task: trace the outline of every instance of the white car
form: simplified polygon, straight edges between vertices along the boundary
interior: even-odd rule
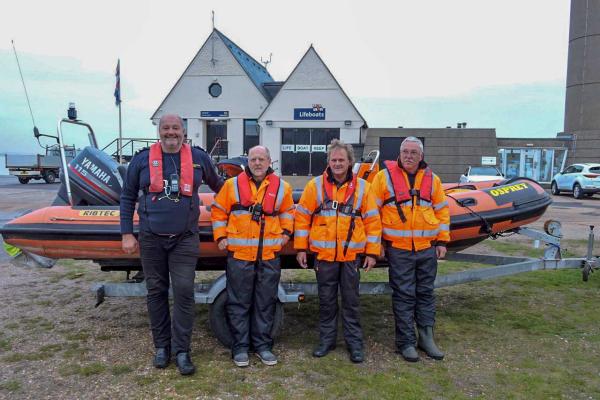
[[[502,179],[503,177],[502,173],[494,166],[469,166],[463,175],[462,174],[459,181],[460,183],[477,182],[488,181]]]
[[[551,185],[551,191],[553,195],[558,195],[562,191],[573,192],[573,198],[582,199],[584,195],[592,196],[595,193],[600,193],[600,164],[596,163],[582,163],[580,164],[573,164],[554,176]]]

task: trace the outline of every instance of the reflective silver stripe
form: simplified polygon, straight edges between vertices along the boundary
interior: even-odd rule
[[[280,215],[279,213],[279,218],[286,219],[293,219],[293,217],[291,213],[281,213]]]
[[[296,208],[296,212],[300,212],[307,215],[311,215],[311,212],[307,210],[307,209],[300,205],[297,205]]]
[[[315,183],[317,194],[317,205],[321,205],[323,202],[323,192],[322,175],[316,177],[314,181]]]
[[[442,231],[449,231],[449,225],[447,224],[440,224],[439,226],[439,230]]]
[[[279,211],[283,198],[284,192],[284,181],[280,179],[280,184],[278,190],[277,196],[275,204],[274,211]]]
[[[375,200],[378,207],[381,207],[383,203],[383,200],[382,200],[378,198],[375,199]]]
[[[294,236],[297,237],[307,237],[309,235],[309,231],[307,230],[298,229],[294,231]]]
[[[322,210],[318,213],[314,215],[316,215],[328,217],[334,217],[338,214],[336,214],[336,210]]]
[[[215,201],[210,205],[216,207],[220,209],[225,212],[226,212],[226,209]]]
[[[429,201],[420,199],[419,201],[419,205],[421,206],[430,207],[432,203]]]
[[[412,200],[408,200],[408,201],[401,203],[401,206],[406,207],[412,207]],[[385,207],[390,207],[394,209],[396,209],[396,205],[395,201],[386,204]]]
[[[413,230],[415,231],[407,230],[399,230],[383,227],[383,233],[393,236],[402,237],[435,237],[439,233],[439,229],[431,230]]]
[[[222,227],[226,227],[227,225],[227,221],[213,221],[212,225],[214,229]]]
[[[231,213],[231,214],[236,215],[250,215],[251,213],[249,211],[245,210],[233,210]]]
[[[370,243],[379,243],[381,242],[381,238],[380,236],[376,236],[370,235],[371,236],[367,236],[367,242]]]
[[[234,193],[235,201],[238,203],[240,203],[240,197],[238,189],[238,176],[234,177],[232,182],[233,184],[234,189]]]
[[[371,210],[370,210],[363,214],[362,213],[362,218],[369,218],[367,217],[375,216],[379,214],[379,210],[375,209]]]
[[[385,175],[386,177],[387,188],[390,195],[390,197],[395,197],[395,193],[393,185],[391,178],[390,171],[387,169],[385,169],[386,173]]]
[[[252,239],[232,238],[228,238],[228,243],[232,245],[245,246],[259,246],[259,239]],[[280,245],[284,242],[282,238],[275,239],[263,239],[263,246],[273,246]]]
[[[315,246],[317,247],[324,248],[335,248],[336,246],[336,242],[334,241],[327,241],[315,240],[311,240],[310,243]]]
[[[365,186],[365,181],[362,179],[357,179],[358,185],[358,196],[355,207],[353,208],[356,210],[360,210],[362,203],[364,194]]]
[[[278,238],[274,239],[263,239],[263,245],[266,246],[274,246],[281,245],[283,242],[283,238]]]
[[[436,211],[441,209],[442,208],[446,206],[448,206],[448,201],[446,200],[442,202],[434,205],[433,207]]]
[[[259,240],[257,239],[252,239],[232,238],[228,238],[228,244],[234,245],[247,246],[258,246]]]
[[[350,241],[348,245],[348,248],[355,249],[362,249],[364,248],[366,243],[364,242],[354,242]],[[345,247],[348,242],[344,241],[342,244],[342,247]]]

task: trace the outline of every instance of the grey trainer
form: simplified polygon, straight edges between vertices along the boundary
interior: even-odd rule
[[[270,366],[276,365],[278,361],[277,358],[271,351],[267,350],[263,350],[256,353],[258,357],[262,362],[264,364]]]
[[[249,358],[248,353],[244,352],[236,353],[233,357],[233,361],[236,366],[241,367],[247,367],[249,364]]]

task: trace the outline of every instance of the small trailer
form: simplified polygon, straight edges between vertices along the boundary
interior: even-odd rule
[[[560,242],[562,236],[560,221],[547,221],[543,232],[524,227],[516,228],[512,233],[522,235],[545,244],[544,256],[540,258],[499,256],[465,253],[449,253],[446,259],[453,261],[493,265],[488,267],[457,272],[438,276],[435,282],[435,288],[446,287],[466,283],[503,277],[526,272],[541,270],[580,269],[584,281],[588,280],[591,273],[600,267],[600,257],[593,255],[594,235],[594,226],[590,226],[587,253],[586,257],[574,258],[562,258]],[[209,305],[209,322],[212,333],[224,346],[229,347],[232,340],[226,312],[227,295],[226,290],[226,275],[224,273],[210,283],[196,283],[195,288],[195,303]],[[279,334],[283,325],[284,304],[304,302],[306,296],[317,296],[318,291],[316,282],[280,282],[278,290],[278,299],[272,331],[274,337]],[[97,283],[92,286],[92,290],[96,295],[96,307],[103,303],[106,297],[141,297],[147,294],[145,282],[129,278],[128,271],[126,281],[121,283]],[[388,282],[361,282],[359,291],[361,295],[390,295],[392,291]],[[386,265],[382,263],[377,266]]]

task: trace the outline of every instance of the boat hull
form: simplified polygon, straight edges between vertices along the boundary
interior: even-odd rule
[[[118,206],[51,206],[34,211],[10,221],[0,229],[5,242],[31,253],[55,259],[82,259],[98,261],[104,269],[139,270],[139,254],[125,254],[121,248]],[[449,251],[458,251],[471,246],[495,234],[506,232],[535,221],[541,217],[552,201],[549,195],[535,182],[522,178],[497,186],[486,183],[468,188],[452,186],[446,186],[451,217]],[[197,269],[223,269],[226,252],[219,250],[213,239],[210,217],[210,206],[214,195],[210,193],[201,193],[200,215],[198,228],[200,239],[200,257]],[[281,252],[284,257],[283,267],[297,267],[293,256],[295,252],[290,241]],[[134,231],[138,229],[137,214],[134,219]]]

